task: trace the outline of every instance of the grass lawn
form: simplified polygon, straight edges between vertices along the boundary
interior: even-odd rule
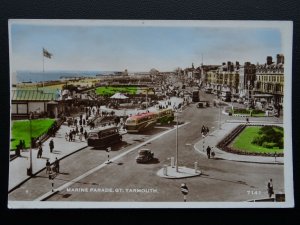
[[[96,89],[96,93],[99,95],[112,95],[118,92],[122,93],[135,94],[136,94],[137,90],[137,87],[133,86],[123,87],[113,87],[109,86],[107,87],[99,87]]]
[[[236,114],[247,115],[250,117],[250,112],[248,109],[247,112],[239,112],[231,109],[230,111],[232,114]],[[259,112],[261,113],[252,113],[251,117],[262,117],[266,116],[264,112]]]
[[[238,150],[250,152],[265,153],[283,153],[283,149],[273,149],[265,148],[261,146],[255,145],[251,143],[253,139],[258,133],[259,129],[260,131],[261,126],[248,126],[237,136],[231,145],[233,148]]]
[[[20,139],[25,140],[25,147],[28,148],[30,147],[30,125],[29,120],[21,120],[19,121],[13,121],[12,128],[12,139],[14,139],[11,143],[11,149],[16,149],[17,144],[18,146]],[[32,137],[36,138],[48,131],[48,130],[54,122],[56,120],[52,119],[36,119],[31,121],[32,133]]]

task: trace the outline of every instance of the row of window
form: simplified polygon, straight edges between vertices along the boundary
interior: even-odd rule
[[[258,75],[257,78],[258,81],[275,82],[282,83],[284,82],[284,76],[282,75],[275,76],[273,75]]]

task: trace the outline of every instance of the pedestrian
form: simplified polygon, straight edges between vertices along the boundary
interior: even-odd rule
[[[42,146],[40,145],[38,150],[37,157],[37,158],[41,158],[42,156],[42,151],[43,153]]]
[[[54,143],[52,138],[49,143],[50,153],[52,153],[54,148]]]
[[[83,133],[83,127],[81,125],[80,129],[80,133]]]
[[[69,142],[72,141],[72,135],[73,135],[71,130],[70,129],[69,136]]]
[[[74,124],[76,127],[77,125],[77,119],[75,117]]]
[[[249,119],[250,118],[246,117],[246,124],[249,124]]]
[[[82,141],[83,133],[79,133],[79,140]]]
[[[72,141],[75,141],[75,138],[76,132],[73,128],[72,133]]]
[[[19,145],[19,150],[21,151],[23,147],[23,141],[21,140],[20,139],[19,143],[18,147]]]
[[[51,169],[50,165],[51,165],[49,161],[49,159],[47,159],[46,164],[46,174],[49,173],[50,173]]]
[[[84,127],[86,124],[86,120],[84,119],[82,121]]]
[[[65,140],[68,141],[68,137],[69,137],[68,133],[66,132],[65,136]]]
[[[208,159],[210,159],[210,157],[211,149],[209,145],[206,150]]]
[[[87,135],[88,137],[87,131],[85,129],[84,136],[85,140],[87,140]]]
[[[59,173],[60,168],[59,163],[59,159],[58,161],[57,156],[54,163],[56,173]]]
[[[205,136],[206,132],[205,134],[206,130],[204,124],[201,129],[201,132],[202,136]]]
[[[271,198],[274,193],[273,187],[273,183],[271,178],[268,182],[267,186],[269,198]]]
[[[205,127],[205,134],[208,134],[209,132],[209,128],[207,127]]]

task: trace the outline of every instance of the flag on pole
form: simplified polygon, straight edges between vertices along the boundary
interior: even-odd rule
[[[52,55],[52,54],[47,51],[47,50],[43,48],[43,56],[48,58],[51,59]]]

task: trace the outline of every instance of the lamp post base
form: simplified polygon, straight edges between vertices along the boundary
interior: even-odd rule
[[[32,169],[31,168],[27,168],[27,174],[28,176],[32,176]]]

